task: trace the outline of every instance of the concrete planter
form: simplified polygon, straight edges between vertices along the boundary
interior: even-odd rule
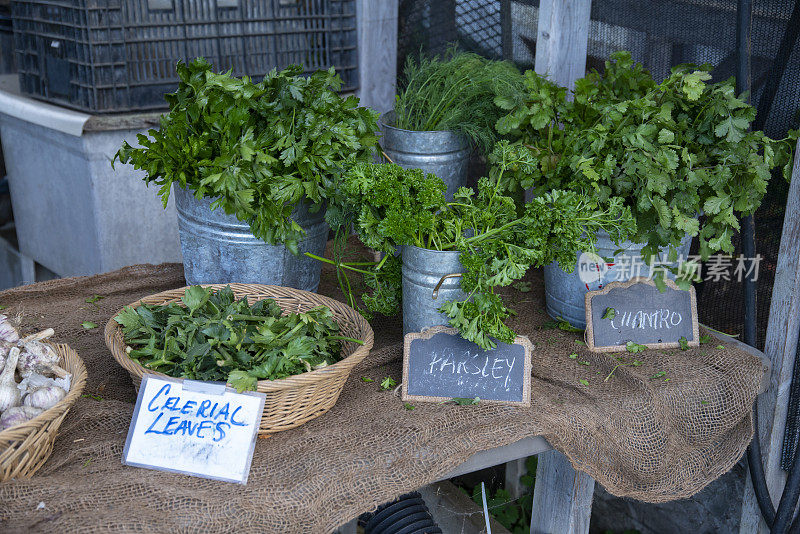
[[[86,115],[15,95],[16,76],[4,76],[0,82],[0,128],[19,245],[20,253],[60,276],[91,275],[138,263],[176,262],[181,260],[175,211],[172,202],[164,209],[154,189],[145,187],[141,173],[126,165],[117,165],[116,171],[111,168],[111,160],[124,139],[135,144],[137,133],[145,132],[158,119],[153,114],[104,117]]]

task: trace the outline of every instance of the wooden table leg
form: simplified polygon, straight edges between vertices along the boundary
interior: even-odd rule
[[[522,458],[505,463],[505,489],[509,492],[511,499],[516,499],[520,497],[524,494],[526,489],[520,481],[520,477],[526,474],[527,470],[526,465],[526,458]]]
[[[575,471],[566,457],[557,451],[553,450],[539,454],[534,491],[530,534],[585,534],[589,532],[589,527],[594,487],[594,480],[584,473]]]

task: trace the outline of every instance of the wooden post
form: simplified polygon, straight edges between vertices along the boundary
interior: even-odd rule
[[[781,451],[788,407],[789,391],[800,332],[800,142],[798,142],[788,196],[772,294],[764,351],[772,363],[769,388],[759,398],[759,427],[756,431],[760,437],[766,482],[776,508],[786,480],[786,474],[780,467]],[[769,532],[757,506],[748,471],[742,506],[740,533]]]
[[[591,514],[591,508],[595,481],[585,473],[575,472],[566,456],[554,450],[539,454],[534,491],[530,534],[569,534],[588,533]]]
[[[398,11],[398,0],[356,0],[357,20],[360,98],[361,105],[370,107],[382,113],[391,110],[394,104],[397,67]]]
[[[593,478],[575,471],[567,459],[557,450],[539,454],[533,501],[533,508],[530,533],[535,534],[588,533],[594,486]],[[569,89],[573,89],[575,80],[584,76],[585,72],[591,9],[591,0],[540,0],[535,63],[535,72],[548,76],[550,80]]]
[[[505,464],[505,490],[509,492],[511,498],[516,499],[522,496],[525,492],[525,488],[520,481],[520,478],[527,473],[526,462],[526,458],[516,459]]]
[[[575,80],[584,77],[588,44],[588,33],[590,22],[591,0],[540,0],[535,62],[535,71],[539,74],[548,76],[550,80],[569,89],[573,89]]]

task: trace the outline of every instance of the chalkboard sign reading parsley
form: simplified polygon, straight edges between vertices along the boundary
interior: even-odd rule
[[[405,336],[402,394],[403,401],[445,401],[457,398],[480,399],[480,403],[506,403],[530,406],[531,354],[533,346],[527,338],[518,335],[513,345],[499,342],[495,349],[485,350],[474,343],[461,337],[455,329],[438,325],[421,333],[410,333]]]
[[[592,350],[598,352],[624,351],[628,342],[652,348],[682,348],[699,345],[699,326],[697,316],[695,289],[682,290],[671,280],[665,280],[667,287],[664,292],[660,292],[652,280],[640,276],[624,283],[612,282],[601,290],[588,292],[585,297],[587,326],[586,333],[587,346]]]

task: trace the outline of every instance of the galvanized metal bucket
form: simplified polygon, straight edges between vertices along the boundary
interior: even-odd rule
[[[465,295],[460,286],[460,274],[465,271],[459,259],[460,252],[446,252],[424,249],[414,246],[404,246],[402,252],[402,281],[403,327],[404,334],[411,332],[419,332],[428,327],[450,324],[448,318],[437,310],[444,302],[463,299]]]
[[[404,168],[417,168],[429,173],[433,173],[444,181],[447,186],[446,199],[451,201],[455,192],[467,183],[469,160],[471,149],[469,141],[465,136],[452,131],[416,131],[401,129],[394,126],[395,118],[394,110],[381,115],[380,128],[382,133],[381,146],[388,157],[395,163]]]
[[[585,311],[585,295],[588,291],[600,289],[608,283],[615,281],[626,281],[636,276],[651,277],[651,268],[641,259],[640,252],[644,245],[626,241],[618,245],[614,243],[606,232],[601,231],[597,233],[596,252],[601,258],[614,259],[607,262],[594,262],[586,256],[578,255],[575,270],[571,273],[566,273],[556,261],[544,267],[545,292],[547,313],[555,319],[562,318],[575,327],[586,328]],[[668,262],[668,248],[661,249],[655,265],[657,270],[660,266],[677,266],[681,259],[687,260],[693,237],[687,234],[678,248],[678,262]],[[667,271],[668,278],[675,279],[674,275]]]
[[[310,291],[318,290],[321,270],[321,263],[302,254],[308,252],[322,256],[327,242],[329,228],[324,219],[324,210],[314,213],[309,212],[310,204],[303,202],[297,205],[292,213],[294,220],[306,230],[306,238],[299,244],[300,254],[295,256],[284,245],[270,245],[252,235],[249,224],[240,221],[233,215],[228,215],[220,208],[213,211],[209,207],[213,199],[196,199],[191,191],[173,187],[173,192],[176,203],[181,246],[186,281],[189,285],[204,283],[254,283],[285,286]]]

